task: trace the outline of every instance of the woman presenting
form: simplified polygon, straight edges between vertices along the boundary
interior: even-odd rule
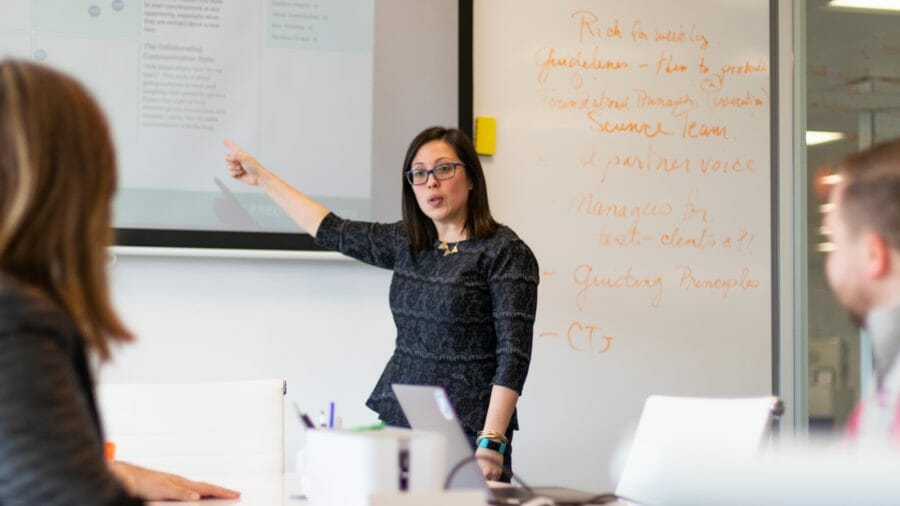
[[[363,262],[394,271],[389,298],[397,332],[395,349],[366,404],[388,425],[409,426],[391,389],[393,383],[439,385],[445,388],[467,433],[486,479],[510,479],[512,431],[518,428],[515,408],[529,369],[539,276],[537,261],[528,246],[509,228],[496,222],[490,214],[485,179],[479,159],[467,135],[456,129],[432,127],[418,134],[411,143],[397,179],[402,185],[402,220],[391,225],[343,220],[308,196],[290,186],[234,144],[227,142],[226,164],[233,178],[260,187],[301,227],[315,237],[317,243]]]

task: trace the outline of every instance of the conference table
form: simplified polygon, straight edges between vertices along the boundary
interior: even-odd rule
[[[242,496],[238,499],[204,499],[200,501],[153,501],[146,504],[153,506],[191,505],[206,506],[224,506],[228,505],[253,506],[284,506],[309,505],[302,493],[300,485],[300,478],[298,474],[289,473],[287,474],[246,474],[203,476],[195,477],[201,481],[205,481],[240,491]]]
[[[197,478],[203,480],[240,491],[242,495],[239,499],[205,499],[198,501],[153,501],[148,503],[149,506],[162,506],[185,505],[210,506],[312,506],[302,493],[299,474],[291,473],[286,474],[238,475],[222,475],[199,477]],[[607,506],[625,506],[626,502],[607,503]],[[504,484],[492,484],[492,486],[508,486]]]

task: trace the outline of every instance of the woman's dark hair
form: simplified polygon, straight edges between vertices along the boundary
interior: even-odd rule
[[[441,140],[451,146],[462,163],[472,187],[469,193],[467,207],[467,217],[465,226],[469,239],[477,239],[491,236],[496,232],[498,225],[490,213],[485,177],[479,158],[474,149],[472,142],[465,133],[458,129],[435,126],[426,129],[417,135],[410,144],[405,157],[400,177],[402,187],[402,214],[405,227],[413,252],[419,252],[431,247],[438,236],[433,222],[423,213],[418,204],[412,187],[408,182],[404,173],[411,168],[412,161],[422,146],[432,141]]]

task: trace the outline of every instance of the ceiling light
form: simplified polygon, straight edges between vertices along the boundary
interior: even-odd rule
[[[843,139],[847,136],[842,132],[822,131],[816,131],[812,130],[806,132],[806,144],[809,146],[818,145]]]
[[[829,8],[842,9],[869,10],[892,11],[900,11],[900,0],[830,0],[827,5]]]

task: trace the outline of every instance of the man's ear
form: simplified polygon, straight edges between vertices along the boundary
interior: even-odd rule
[[[891,254],[892,250],[890,246],[883,236],[873,232],[868,232],[864,239],[865,243],[866,263],[864,272],[867,277],[871,279],[878,279],[884,277],[889,271],[891,267]]]

